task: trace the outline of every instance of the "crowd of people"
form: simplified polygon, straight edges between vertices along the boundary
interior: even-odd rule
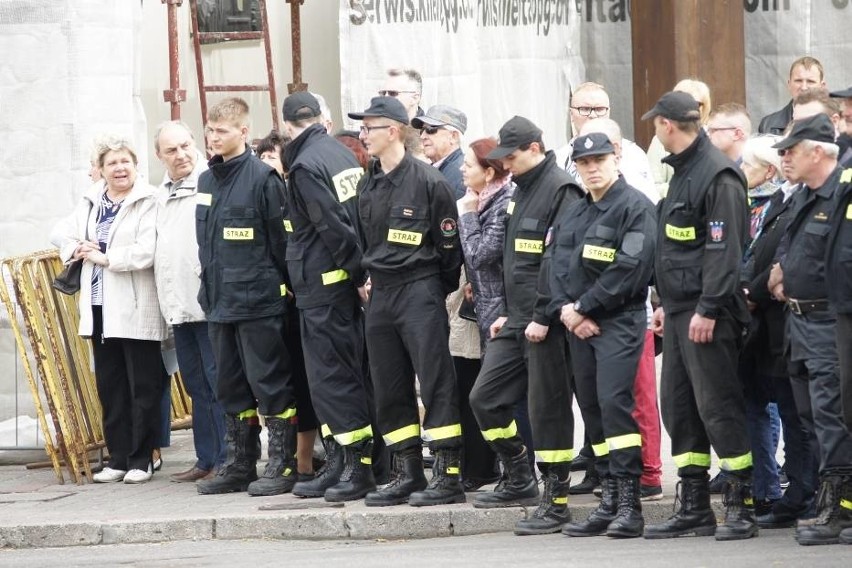
[[[293,495],[336,502],[364,499],[366,506],[425,506],[472,501],[475,508],[536,507],[515,526],[515,533],[660,539],[690,534],[733,540],[757,537],[759,529],[795,526],[799,544],[852,543],[852,168],[852,99],[852,88],[828,93],[820,61],[802,56],[789,69],[790,104],[761,120],[755,135],[748,109],[734,102],[712,107],[709,87],[695,78],[681,81],[642,116],[656,132],[648,153],[622,135],[602,84],[577,85],[567,108],[573,135],[566,147],[548,151],[537,124],[515,115],[493,136],[465,142],[465,112],[444,103],[421,109],[422,79],[414,69],[392,69],[365,111],[349,113],[361,128],[334,134],[329,109],[320,95],[297,91],[283,101],[283,128],[251,147],[249,106],[240,98],[226,98],[209,109],[203,135],[212,158],[206,162],[191,130],[181,122],[167,122],[157,129],[153,148],[167,171],[158,189],[137,178],[135,149],[126,139],[104,138],[93,153],[93,168],[101,177],[51,235],[63,261],[82,259],[79,333],[91,339],[109,461],[94,481],[144,483],[152,478],[162,419],[163,376],[160,349],[171,329],[181,375],[192,398],[196,464],[171,480],[195,483],[199,494]],[[678,478],[676,512],[662,523],[645,526],[641,503],[662,498],[659,415],[669,433]],[[601,500],[587,519],[571,519],[568,495],[594,492]],[[572,404],[576,398],[584,426],[583,444],[576,452]],[[710,493],[724,493],[725,519],[717,524]],[[269,433],[266,466],[258,476],[263,427]],[[315,472],[313,447],[318,433],[326,453]],[[719,458],[720,473],[710,481],[711,446]],[[658,409],[655,355],[663,353]],[[780,437],[784,442],[784,465],[775,462]],[[582,482],[571,485],[570,471],[584,471]]]

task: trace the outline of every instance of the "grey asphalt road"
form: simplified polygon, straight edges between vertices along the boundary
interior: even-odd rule
[[[759,538],[747,541],[722,543],[709,538],[684,538],[660,541],[630,540],[613,540],[602,537],[578,539],[555,535],[536,537],[517,537],[507,533],[410,541],[325,542],[256,540],[230,541],[190,541],[144,545],[122,545],[20,550],[0,550],[0,566],[7,568],[40,567],[152,567],[173,566],[183,568],[222,566],[340,566],[348,568],[364,567],[451,566],[462,568],[508,566],[562,567],[581,566],[632,568],[648,567],[673,568],[710,567],[746,568],[789,567],[849,568],[852,564],[852,545],[802,547],[794,542],[792,529],[776,531],[763,531]]]

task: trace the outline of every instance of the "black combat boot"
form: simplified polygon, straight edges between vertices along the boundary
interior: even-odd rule
[[[618,538],[636,538],[643,536],[644,526],[644,520],[642,512],[641,500],[640,481],[638,477],[619,477],[617,481],[618,503],[616,517],[609,525],[606,531],[606,536]]]
[[[376,490],[376,484],[372,469],[372,440],[368,439],[344,447],[343,451],[345,466],[338,483],[327,489],[324,496],[326,501],[333,502],[351,501],[363,498],[370,492]]]
[[[220,467],[216,476],[207,480],[201,480],[196,483],[197,492],[202,495],[219,494],[246,491],[249,484],[258,479],[256,465],[260,455],[260,434],[261,428],[256,417],[245,419],[239,419],[236,415],[225,414],[227,455],[226,460]]]
[[[569,494],[573,495],[592,494],[595,490],[601,486],[601,479],[596,469],[595,459],[588,460],[588,466],[581,482],[569,488]]]
[[[264,472],[257,481],[252,482],[247,489],[250,496],[269,496],[283,494],[291,491],[297,480],[297,469],[295,456],[297,439],[297,425],[294,419],[286,419],[275,416],[267,416],[266,421],[268,432],[268,460]]]
[[[614,478],[607,476],[601,480],[601,500],[596,509],[583,522],[566,524],[562,529],[562,533],[566,535],[579,537],[586,536],[597,536],[605,534],[609,525],[616,517],[618,507],[617,494],[618,496],[617,483]]]
[[[673,516],[663,523],[647,526],[644,531],[644,538],[649,539],[659,539],[676,537],[692,533],[698,536],[712,536],[716,530],[716,518],[710,505],[709,476],[704,474],[696,477],[682,477],[676,489],[675,507],[680,500],[680,507]]]
[[[795,538],[800,545],[838,544],[841,540],[840,534],[852,526],[852,476],[844,476],[833,474],[826,474],[822,478],[817,498],[817,515],[815,519],[800,520],[796,529]]]
[[[725,519],[723,523],[716,528],[715,539],[721,541],[747,539],[757,536],[759,530],[754,513],[754,502],[750,483],[734,473],[727,476],[723,500],[726,507]]]
[[[461,451],[457,448],[437,449],[435,463],[432,469],[433,475],[425,490],[412,493],[409,499],[409,504],[416,507],[456,503],[463,503],[467,500],[460,479]]]
[[[516,535],[533,535],[559,532],[565,524],[571,522],[571,516],[568,507],[568,492],[570,484],[569,464],[557,466],[551,465],[545,478],[545,489],[538,507],[529,518],[521,520],[516,523],[514,531]]]
[[[366,506],[386,506],[402,504],[408,502],[409,497],[413,492],[422,490],[426,488],[427,482],[424,472],[422,450],[421,445],[404,449],[393,453],[392,462],[391,481],[381,489],[367,493],[365,500]]]
[[[322,467],[317,471],[313,479],[306,481],[299,481],[293,486],[292,494],[299,497],[323,497],[327,489],[337,484],[344,469],[344,453],[342,447],[330,436],[323,439],[323,445],[326,451],[326,460]]]
[[[536,506],[539,502],[539,490],[530,465],[526,448],[522,448],[520,453],[513,457],[501,453],[498,456],[503,465],[503,473],[500,481],[494,491],[477,494],[474,498],[473,507],[478,508],[497,508],[515,506]]]

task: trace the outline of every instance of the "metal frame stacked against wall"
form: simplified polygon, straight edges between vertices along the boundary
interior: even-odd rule
[[[72,481],[78,484],[93,480],[89,452],[99,452],[100,461],[105,447],[100,408],[91,361],[90,339],[79,337],[78,332],[79,316],[76,297],[62,294],[52,288],[52,282],[62,268],[57,252],[53,250],[33,253],[0,261],[0,298],[7,309],[16,344],[45,440],[45,448],[49,461],[45,465],[53,467],[58,483],[64,484],[63,466]],[[172,429],[191,427],[191,401],[177,372],[171,380]],[[23,328],[17,316],[16,306],[20,307]],[[31,360],[35,362],[38,378],[33,371]],[[31,464],[27,467],[36,467],[43,464]],[[48,425],[48,415],[51,421],[52,429]],[[11,291],[6,282],[12,282]]]

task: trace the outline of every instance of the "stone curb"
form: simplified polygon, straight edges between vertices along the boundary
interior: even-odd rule
[[[115,544],[155,543],[184,540],[286,539],[303,540],[377,540],[416,539],[471,535],[512,531],[516,521],[533,512],[533,508],[475,509],[469,504],[419,508],[403,506],[378,509],[313,509],[306,511],[260,512],[255,515],[235,515],[218,518],[153,519],[133,522],[77,522],[37,525],[0,525],[0,548],[39,548]],[[649,524],[662,521],[672,514],[672,499],[643,504],[645,520]],[[583,519],[595,508],[594,504],[571,506],[572,519]],[[723,509],[719,501],[713,501],[718,516],[722,517]]]

